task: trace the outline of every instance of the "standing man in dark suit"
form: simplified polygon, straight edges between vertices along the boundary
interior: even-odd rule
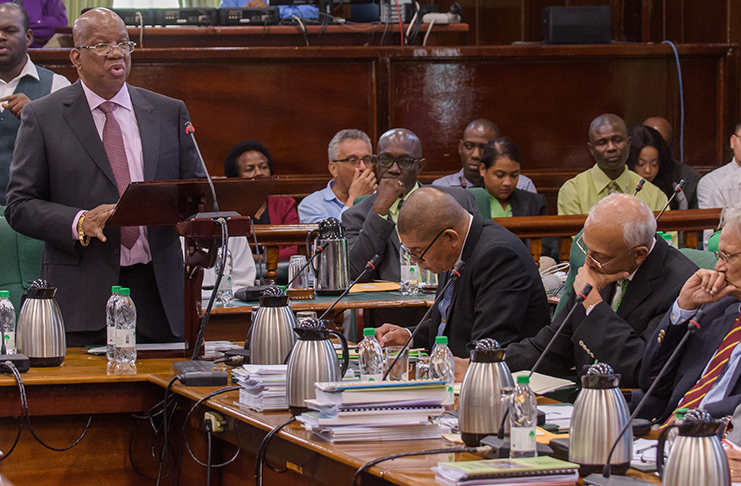
[[[699,326],[688,339],[684,348],[653,393],[642,413],[645,418],[664,421],[678,408],[704,408],[714,417],[732,415],[741,402],[741,348],[738,344],[741,338],[741,212],[737,209],[724,210],[721,220],[723,226],[716,255],[718,260],[715,270],[700,269],[686,281],[677,299],[654,333],[646,346],[640,378],[641,387],[645,390],[653,383],[659,372],[688,330],[689,319],[695,320]]]
[[[441,275],[438,291],[442,289],[448,278],[448,274],[458,261],[463,261],[466,265],[460,277],[445,294],[415,338],[414,346],[430,349],[438,335],[448,336],[449,347],[456,358],[468,358],[475,341],[482,338],[495,338],[503,346],[535,335],[540,329],[549,324],[549,312],[546,294],[533,258],[515,235],[491,220],[486,221],[465,211],[451,196],[429,186],[419,190],[409,197],[399,216],[399,236],[421,268]],[[376,331],[382,345],[401,345],[408,339],[410,330],[390,324],[385,324]]]
[[[425,166],[420,139],[412,132],[405,129],[392,129],[383,134],[378,141],[375,162],[377,171],[378,185],[376,192],[342,213],[342,221],[347,231],[350,270],[351,278],[356,278],[363,270],[367,262],[377,254],[381,255],[381,260],[376,270],[369,272],[364,276],[364,282],[379,279],[400,282],[400,242],[396,227],[399,211],[408,197],[422,186],[416,179]],[[376,327],[386,322],[406,325],[411,319],[416,323],[415,316],[419,313],[396,309],[391,310],[374,310],[371,321]],[[450,194],[468,211],[480,215],[480,212],[472,195],[463,188],[446,188],[440,189]]]
[[[192,143],[185,134],[183,126],[190,119],[183,102],[125,84],[131,65],[130,54],[134,46],[120,17],[108,9],[93,9],[78,17],[73,30],[74,47],[69,55],[81,79],[73,85],[25,106],[10,173],[6,217],[13,228],[22,233],[46,241],[41,275],[57,288],[56,296],[64,318],[69,346],[106,342],[105,307],[111,286],[118,284],[129,287],[138,312],[137,337],[139,342],[168,342],[182,339],[184,322],[183,260],[178,239],[173,227],[139,227],[107,228],[106,224],[118,200],[130,181],[166,180],[204,176]]]
[[[609,364],[622,375],[620,387],[637,387],[643,351],[650,337],[679,292],[682,282],[697,270],[697,266],[675,249],[667,245],[662,238],[656,238],[656,222],[650,208],[632,195],[614,194],[604,198],[591,208],[584,227],[584,233],[575,243],[586,255],[585,264],[580,268],[573,286],[574,290],[565,307],[555,318],[551,325],[543,329],[533,338],[507,346],[505,360],[512,371],[532,368],[568,313],[576,303],[576,292],[581,292],[588,282],[593,288],[591,292],[575,311],[539,367],[541,372],[565,377],[573,376],[572,368],[576,367],[577,376],[582,374],[584,365],[594,363],[595,359]]]

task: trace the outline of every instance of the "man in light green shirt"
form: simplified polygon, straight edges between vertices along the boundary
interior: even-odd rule
[[[613,193],[633,194],[641,177],[627,168],[626,163],[629,153],[630,143],[625,122],[615,114],[604,114],[594,119],[590,125],[588,149],[596,163],[593,167],[566,181],[559,191],[558,198],[558,215],[586,214],[593,205],[606,196]],[[642,201],[653,211],[659,211],[667,204],[667,197],[659,188],[649,182],[645,182],[641,191],[635,196]]]

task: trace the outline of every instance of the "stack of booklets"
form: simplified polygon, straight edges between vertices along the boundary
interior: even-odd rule
[[[443,414],[445,410],[442,404],[447,395],[446,385],[444,381],[424,380],[420,381],[358,382],[353,383],[339,382],[315,383],[316,399],[308,401],[313,411],[302,414],[298,418],[305,428],[320,437],[331,442],[355,442],[373,440],[407,440],[440,438],[444,432],[448,432],[448,428],[430,422],[429,418]]]
[[[235,379],[240,386],[239,395],[239,404],[258,411],[280,411],[288,409],[286,395],[286,377],[287,365],[244,365],[240,368],[236,368],[233,372]]]
[[[442,462],[432,468],[436,475],[437,482],[445,485],[458,486],[518,485],[575,485],[579,478],[579,465],[549,457],[543,456],[539,457],[453,462]]]

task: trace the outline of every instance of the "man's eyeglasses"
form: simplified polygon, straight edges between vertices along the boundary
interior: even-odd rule
[[[602,269],[613,263],[624,255],[630,253],[635,247],[628,250],[623,254],[605,263],[600,262],[590,255],[586,249],[581,245],[583,245],[582,236],[577,239],[576,243],[578,247],[586,257],[587,257],[600,269]]]
[[[387,155],[382,155],[374,157],[379,165],[385,168],[389,168],[396,163],[400,169],[405,170],[410,169],[414,164],[418,162],[418,159],[414,159],[409,157],[394,157]]]
[[[741,252],[738,252],[730,254],[726,253],[722,251],[714,251],[715,256],[718,260],[722,260],[724,263],[728,263],[730,259],[740,254],[741,254]]]
[[[421,254],[417,256],[403,243],[401,243],[401,247],[413,258],[421,262],[425,261],[423,257],[444,232],[451,228],[446,228],[441,231],[438,234],[430,243]]]
[[[346,158],[345,159],[333,160],[333,162],[345,162],[349,163],[354,166],[358,166],[362,160],[365,165],[370,165],[373,161],[373,155],[368,155],[361,158],[353,155]]]
[[[136,44],[132,41],[128,41],[126,42],[120,42],[115,44],[111,43],[101,43],[91,46],[76,46],[75,49],[88,49],[97,55],[102,56],[109,56],[115,47],[123,55],[127,55],[134,51]]]

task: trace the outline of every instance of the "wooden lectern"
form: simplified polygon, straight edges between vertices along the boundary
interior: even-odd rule
[[[193,354],[202,317],[201,292],[203,269],[213,267],[222,236],[220,227],[214,220],[213,213],[204,213],[204,208],[213,208],[213,200],[207,179],[141,182],[131,183],[121,197],[107,226],[141,226],[174,225],[177,233],[185,239],[185,264],[184,268],[185,290],[185,318],[184,327],[185,355],[188,359]],[[230,178],[216,178],[213,182],[221,212],[232,212],[224,217],[227,222],[229,236],[250,236],[251,216],[255,214],[277,182],[277,178],[246,179]]]

